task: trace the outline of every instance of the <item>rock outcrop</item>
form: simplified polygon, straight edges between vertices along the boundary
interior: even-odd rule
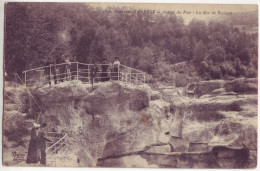
[[[257,155],[257,79],[240,79],[229,81],[220,80],[199,82],[190,86],[186,89],[172,86],[157,86],[158,92],[146,84],[136,85],[116,81],[112,82],[97,83],[94,87],[77,81],[61,83],[51,87],[47,86],[34,89],[32,93],[44,111],[36,116],[40,116],[40,122],[47,122],[49,130],[68,133],[67,149],[58,156],[60,160],[68,161],[61,166],[118,167],[159,167],[182,168],[251,168],[256,167]],[[187,96],[187,91],[192,91],[193,96]],[[26,97],[21,93],[22,100],[26,101]],[[38,111],[33,107],[32,115]],[[26,104],[22,107],[26,109]]]
[[[257,79],[240,79],[229,81],[219,80],[213,81],[205,81],[197,83],[193,88],[195,96],[193,98],[185,97],[180,97],[180,95],[172,94],[172,98],[168,98],[171,104],[171,111],[174,111],[174,117],[169,134],[171,136],[169,141],[174,148],[175,153],[171,153],[168,157],[178,161],[174,164],[165,162],[158,166],[179,167],[185,167],[180,161],[183,155],[187,156],[190,152],[202,155],[209,156],[210,161],[195,159],[187,159],[185,156],[183,161],[187,167],[204,167],[208,168],[212,167],[227,168],[239,168],[256,167],[257,131]],[[163,155],[161,160],[157,159],[152,159],[146,155],[145,155],[150,162],[157,163],[165,158]]]
[[[191,91],[193,92],[195,96],[200,97],[206,94],[214,93],[212,92],[215,90],[220,90],[218,91],[225,90],[225,92],[233,92],[237,94],[257,94],[258,89],[257,86],[257,79],[253,78],[240,78],[238,79],[237,79],[229,81],[220,80],[200,81],[201,82],[191,84],[187,87],[187,91]]]
[[[97,164],[101,166],[111,166],[107,161],[102,164],[96,162],[100,158],[108,160],[117,156],[123,156],[136,151],[141,151],[147,146],[153,143],[157,143],[162,130],[162,120],[167,120],[167,116],[169,112],[169,103],[162,100],[158,92],[152,90],[149,86],[145,85],[136,86],[120,82],[112,82],[98,83],[93,88],[79,82],[75,82],[68,85],[64,83],[51,87],[45,86],[34,91],[34,95],[39,98],[44,109],[44,113],[41,114],[41,120],[47,122],[49,127],[54,128],[58,131],[68,133],[69,139],[71,146],[72,153],[79,157],[80,165],[85,166],[96,166]],[[124,166],[122,159],[122,163],[114,166],[115,167]],[[90,157],[93,162],[89,164]]]

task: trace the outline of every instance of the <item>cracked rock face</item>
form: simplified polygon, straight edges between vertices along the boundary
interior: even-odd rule
[[[159,91],[154,91],[147,85],[131,85],[119,82],[106,82],[97,84],[93,87],[79,83],[63,84],[57,85],[51,88],[45,87],[35,90],[34,94],[45,108],[40,120],[47,122],[49,127],[68,134],[68,154],[73,154],[73,159],[79,166],[102,167],[159,167],[182,168],[252,168],[256,166],[257,156],[257,93],[257,81],[253,79],[238,79],[231,81],[218,80],[201,82],[187,88],[194,89],[193,96],[185,94],[185,89],[173,87],[158,87]]]
[[[153,158],[150,156],[142,154],[152,163],[156,163],[161,167],[182,167],[227,168],[251,168],[256,167],[257,133],[257,93],[257,80],[253,79],[239,79],[231,81],[218,80],[212,81],[205,81],[198,83],[192,98],[184,97],[183,98],[178,95],[173,95],[171,99],[171,110],[174,111],[174,119],[169,133],[171,137],[169,141],[173,147],[173,150],[177,153],[172,153],[166,156],[172,159],[167,163],[163,155],[157,158]],[[192,159],[189,152],[202,156],[209,156],[207,161],[196,157]],[[171,160],[177,160],[175,164]],[[184,164],[180,164],[182,160]],[[162,159],[165,162],[161,163]],[[198,89],[200,93],[198,96]],[[182,157],[184,155],[187,157]]]
[[[153,143],[157,143],[161,131],[163,120],[167,120],[167,116],[169,111],[169,104],[157,98],[153,98],[154,100],[150,102],[151,96],[157,92],[153,92],[149,86],[137,86],[116,82],[97,83],[94,88],[88,87],[83,85],[73,84],[69,86],[65,85],[59,85],[45,91],[45,87],[34,92],[45,107],[41,119],[49,124],[49,126],[54,127],[59,131],[68,133],[69,139],[71,146],[72,153],[79,157],[80,165],[85,166],[96,166],[99,157],[107,160],[114,157],[138,151],[142,151],[145,147]],[[144,167],[148,164],[142,166],[133,162],[133,166],[140,167]],[[101,166],[110,166],[109,162],[104,162]],[[71,95],[68,97],[64,96],[67,92]],[[139,161],[136,157],[132,157],[134,161]],[[94,161],[94,163],[87,162],[86,158],[90,161]],[[113,166],[116,167],[122,166],[121,164]],[[169,129],[167,128],[165,132]],[[132,166],[128,164],[127,166]]]

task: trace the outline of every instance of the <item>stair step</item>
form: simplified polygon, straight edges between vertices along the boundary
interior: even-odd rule
[[[3,115],[3,121],[4,121],[9,118],[15,115],[16,114],[12,115],[13,114],[8,115],[4,114],[6,115]]]
[[[3,121],[6,121],[4,120],[11,118],[9,117],[14,117],[18,115],[22,116],[26,116],[24,114],[16,110],[11,110],[13,111],[4,111],[3,117]]]
[[[4,103],[7,104],[18,104],[16,102],[19,100],[14,101],[15,99],[14,100],[9,98],[10,97],[5,96],[4,99]]]
[[[17,104],[9,103],[8,103],[4,105],[4,109],[5,111],[18,110],[19,108]]]
[[[9,90],[8,91],[11,89],[14,89],[15,91],[15,84],[11,84],[7,82],[5,82],[5,90]],[[8,88],[7,89],[7,87],[8,87]]]
[[[11,115],[16,114],[21,115],[21,113],[20,112],[16,110],[13,110],[7,111],[5,109],[4,114],[5,115]]]
[[[11,87],[7,87],[7,85],[4,90],[6,91],[4,91],[8,96],[12,97],[15,97],[16,95],[16,89]]]
[[[12,104],[16,104],[19,103],[19,98],[18,100],[17,96],[11,96],[7,94],[5,94],[4,97],[4,103],[6,104],[10,104],[8,103]]]

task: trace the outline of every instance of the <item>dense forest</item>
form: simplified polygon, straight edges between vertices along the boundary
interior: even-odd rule
[[[5,68],[7,75],[12,76],[14,72],[20,73],[26,69],[42,66],[48,61],[59,63],[63,62],[67,57],[74,61],[89,63],[97,62],[102,64],[102,59],[106,58],[111,62],[117,56],[123,64],[146,71],[147,73],[155,76],[159,68],[181,62],[186,61],[197,67],[197,73],[204,79],[225,79],[229,77],[238,77],[242,76],[251,77],[257,77],[258,36],[257,32],[250,34],[240,29],[229,22],[221,21],[211,21],[207,22],[194,19],[185,26],[183,18],[172,14],[165,15],[161,14],[137,13],[125,13],[105,12],[108,11],[119,11],[126,8],[109,7],[105,10],[100,8],[94,8],[82,3],[7,3],[5,6],[5,40],[4,44]],[[247,14],[248,17],[240,22],[246,27],[257,26],[257,20],[250,20],[250,15]],[[239,17],[236,17],[236,25],[239,25]]]

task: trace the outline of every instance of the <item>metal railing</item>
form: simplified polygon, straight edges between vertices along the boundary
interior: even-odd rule
[[[94,78],[91,75],[91,70],[94,66],[94,64],[88,64],[76,62],[70,62],[70,64],[64,63],[53,65],[40,67],[24,71],[23,70],[24,78],[24,82],[27,87],[33,86],[37,84],[52,84],[53,81],[56,84],[62,82],[74,80],[79,80],[85,83],[91,83],[91,79],[94,79],[94,82],[103,82],[112,80],[116,80],[124,82],[128,82],[134,84],[139,84],[145,82],[145,73],[139,70],[123,65],[119,65],[116,70],[113,65],[109,64],[96,64],[97,70],[96,74]]]
[[[47,149],[45,150],[46,154],[48,155],[52,154],[57,153],[66,147],[66,140],[67,134],[64,134],[56,132],[45,132],[45,136],[49,139],[54,141],[54,143],[52,142],[46,142],[47,144]],[[27,159],[28,153],[26,152],[21,154],[17,154],[13,152],[13,160],[16,161],[23,161]],[[49,156],[45,156],[47,157]]]
[[[45,132],[45,136],[50,139],[54,141],[54,143],[52,142],[47,142],[47,145],[46,154],[52,154],[57,153],[62,150],[62,149],[66,147],[66,140],[67,134],[64,134],[56,132]]]
[[[17,108],[16,110],[14,106],[14,110],[15,112],[11,114],[6,114],[10,112],[6,110],[6,108],[7,106],[5,105],[10,104],[6,102],[4,105],[4,110],[5,108],[3,115],[3,123],[4,123],[12,118],[17,115],[21,108],[21,107],[18,101],[11,97],[5,92],[4,91],[4,96],[8,97],[11,101],[15,102],[15,104],[17,107]]]

